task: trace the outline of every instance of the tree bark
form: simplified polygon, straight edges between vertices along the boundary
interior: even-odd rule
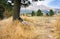
[[[13,20],[15,20],[24,21],[20,18],[20,14],[21,4],[21,0],[14,0],[14,9],[13,16]]]

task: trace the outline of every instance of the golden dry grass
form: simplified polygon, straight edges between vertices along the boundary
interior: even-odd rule
[[[22,16],[23,19],[28,22],[28,25],[26,25],[22,23],[20,23],[20,22],[16,20],[14,23],[12,20],[12,18],[5,19],[1,21],[0,22],[0,39],[60,39],[59,35],[60,33],[60,20],[59,16],[51,17],[25,17],[27,16],[24,17]]]

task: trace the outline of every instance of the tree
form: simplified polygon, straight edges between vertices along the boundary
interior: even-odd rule
[[[12,3],[8,3],[8,0],[0,0],[0,8],[2,6],[4,8],[5,12],[3,12],[4,16],[5,17],[9,17],[7,16],[10,15],[11,15],[13,14],[9,12],[12,12],[12,7],[14,7],[10,4]],[[5,14],[9,14],[8,15],[7,15]]]
[[[4,1],[4,0],[0,0],[0,19],[3,19],[4,18],[4,15],[3,15],[5,10],[5,7],[6,7],[5,5],[6,5],[6,0]],[[5,7],[4,6],[5,6]]]
[[[34,1],[39,1],[37,0],[31,0]],[[41,1],[45,1],[43,0],[38,0]]]
[[[53,16],[54,15],[54,11],[52,10],[49,11],[49,16]]]
[[[5,10],[5,9],[1,4],[0,6],[0,19],[3,19],[4,17],[3,13]]]
[[[42,16],[43,14],[40,9],[37,11],[37,16]]]
[[[23,21],[20,16],[20,12],[21,6],[22,6],[26,7],[30,5],[30,1],[26,0],[12,0],[14,3],[14,9],[13,16],[13,20],[18,20],[22,22]]]
[[[20,16],[20,14],[19,16],[20,12],[21,6],[27,7],[31,4],[29,0],[12,0],[13,3],[14,1],[14,11],[13,16],[13,20],[18,20],[23,21]],[[38,0],[34,0],[36,1]],[[42,0],[40,0],[40,1],[41,1]]]
[[[13,11],[13,20],[18,20],[23,21],[20,16],[20,12],[21,6],[27,7],[31,4],[29,0],[10,0],[12,2],[10,3],[5,3],[9,0],[1,0],[0,1],[0,2],[3,6],[3,4],[7,6],[7,4],[9,4],[9,7],[12,5],[10,4],[14,3],[13,7],[14,5],[13,9],[14,13]],[[1,1],[2,1],[2,2],[1,3]],[[3,3],[3,1],[4,1],[4,2]],[[9,9],[10,9],[10,8],[9,8]]]
[[[37,0],[31,0],[34,1],[39,1]]]
[[[35,12],[33,11],[32,10],[31,16],[35,16]]]

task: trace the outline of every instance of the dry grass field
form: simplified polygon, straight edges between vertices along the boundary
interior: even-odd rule
[[[0,23],[0,39],[60,39],[60,16],[46,17],[32,17],[22,16],[22,17],[26,22],[26,24],[20,23],[20,22],[16,20],[15,22],[12,21],[12,17],[11,17],[7,19],[1,20]]]

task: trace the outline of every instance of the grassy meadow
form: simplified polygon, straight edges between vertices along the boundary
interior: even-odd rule
[[[12,19],[12,17],[11,17],[7,19],[1,20],[0,23],[0,39],[60,39],[60,16],[46,17],[48,16],[43,17],[45,16],[40,17],[34,16],[33,17],[21,16],[24,20],[25,22],[26,20],[26,24],[21,23],[18,21],[17,20],[13,22]]]

